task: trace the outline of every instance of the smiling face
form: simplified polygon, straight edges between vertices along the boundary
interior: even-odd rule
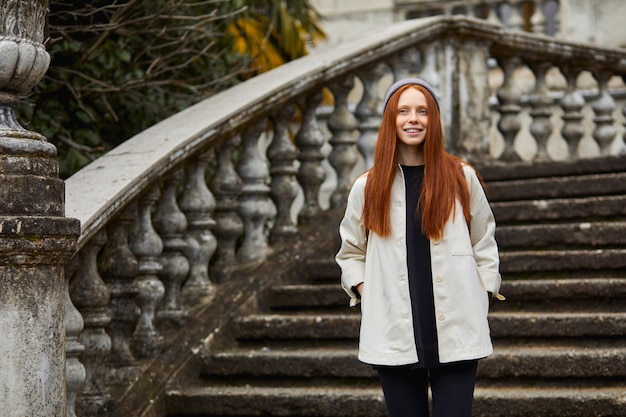
[[[425,95],[420,91],[415,88],[409,88],[400,93],[396,118],[397,154],[399,163],[407,165],[418,165],[423,164],[423,145],[425,140],[428,123],[428,109]]]

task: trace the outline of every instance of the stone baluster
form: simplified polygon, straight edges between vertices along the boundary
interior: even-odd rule
[[[468,3],[464,5],[465,7],[465,12],[464,14],[470,17],[476,17],[478,16],[477,9],[478,5],[473,3]]]
[[[506,57],[497,59],[504,72],[504,80],[502,85],[498,90],[496,94],[499,102],[498,110],[500,114],[500,118],[497,126],[503,137],[504,141],[504,151],[500,159],[507,161],[512,161],[521,160],[515,149],[515,138],[521,127],[521,123],[519,114],[521,110],[520,101],[520,94],[514,80],[514,73],[520,62],[519,58],[513,57]]]
[[[56,148],[41,135],[23,128],[17,120],[15,109],[20,97],[28,95],[44,76],[51,58],[43,46],[49,0],[1,0],[0,5],[0,318],[0,388],[0,409],[5,416],[62,416],[66,414],[66,380],[64,310],[64,267],[74,252],[80,231],[79,220],[65,218],[64,183],[58,177],[58,164],[56,160]]]
[[[613,112],[616,107],[615,101],[608,91],[608,82],[612,75],[611,71],[598,70],[593,72],[598,85],[598,97],[593,101],[592,106],[595,116],[593,119],[595,125],[592,136],[596,141],[600,149],[601,155],[610,155],[611,151],[611,147],[617,133],[614,124]]]
[[[531,28],[532,32],[540,34],[546,34],[546,17],[544,11],[544,0],[534,0],[534,12],[530,19]]]
[[[548,87],[546,85],[546,72],[552,67],[551,63],[542,61],[543,62],[534,62],[529,65],[535,76],[536,81],[534,90],[530,98],[530,102],[531,106],[530,113],[532,120],[530,131],[537,143],[537,153],[535,159],[537,161],[546,161],[551,160],[547,151],[547,143],[552,131],[553,127],[550,119],[552,114],[552,107],[553,101],[549,93]]]
[[[209,187],[216,199],[215,219],[216,223],[215,232],[218,242],[215,258],[210,269],[212,277],[219,282],[227,276],[229,267],[236,265],[236,247],[237,241],[243,232],[243,223],[239,215],[239,198],[242,188],[242,182],[235,170],[232,159],[233,151],[242,142],[238,135],[231,137],[219,145],[217,149],[218,157],[218,164],[216,172],[209,182]]]
[[[205,175],[207,167],[214,154],[213,148],[190,162],[185,166],[186,178],[185,187],[179,199],[179,206],[187,218],[188,226],[185,236],[186,246],[185,255],[189,262],[189,275],[183,286],[181,293],[183,304],[187,306],[194,306],[206,301],[213,295],[214,288],[209,275],[209,263],[214,254],[217,247],[217,241],[212,231],[216,223],[212,216],[216,203],[213,195],[208,188]]]
[[[561,70],[565,77],[567,83],[564,95],[561,99],[560,104],[563,111],[562,117],[563,125],[561,133],[568,146],[570,160],[579,156],[578,148],[580,140],[585,135],[585,130],[582,123],[583,117],[582,110],[585,104],[585,100],[581,93],[577,89],[577,78],[580,70],[569,66],[564,66]]]
[[[76,256],[66,265],[65,272],[65,298],[64,302],[65,310],[65,331],[66,343],[65,350],[66,390],[67,396],[66,407],[66,417],[76,417],[75,405],[78,394],[84,385],[86,377],[86,373],[85,368],[79,359],[84,349],[79,339],[84,327],[84,322],[80,313],[76,308],[71,300],[69,287],[70,281],[74,276],[79,266],[79,260],[80,256]]]
[[[297,174],[297,178],[303,190],[304,196],[304,205],[299,215],[300,221],[306,222],[317,217],[321,211],[319,203],[319,192],[326,175],[321,163],[324,157],[321,149],[325,142],[325,138],[318,124],[316,113],[317,108],[322,100],[322,95],[321,90],[308,95],[302,103],[302,110],[303,116],[301,126],[296,136],[296,145],[299,151],[298,158],[300,162],[300,167]]]
[[[272,119],[274,129],[272,142],[267,150],[267,156],[271,164],[270,172],[271,176],[270,191],[277,213],[270,237],[272,241],[291,236],[297,232],[297,228],[291,216],[291,208],[296,197],[298,189],[296,178],[297,169],[295,163],[297,156],[297,149],[290,139],[289,126],[295,114],[293,105],[287,104],[274,115]]]
[[[270,197],[270,178],[268,162],[264,156],[259,150],[259,137],[265,130],[267,126],[267,119],[261,119],[242,133],[243,150],[237,168],[237,172],[242,181],[242,191],[239,210],[240,216],[244,224],[244,234],[242,243],[237,252],[237,259],[243,263],[253,262],[265,259],[271,252],[266,231],[269,220],[277,213]]]
[[[128,231],[136,216],[136,209],[135,205],[130,205],[112,222],[108,224],[107,231],[108,239],[103,251],[99,258],[99,270],[103,279],[108,286],[111,298],[111,322],[109,329],[111,340],[111,355],[108,363],[110,367],[106,380],[108,384],[119,385],[128,384],[139,376],[140,369],[130,349],[129,342],[137,321],[139,310],[134,300],[138,293],[138,287],[134,280],[138,273],[138,263],[129,246]]]
[[[138,200],[138,216],[131,231],[130,242],[131,251],[138,261],[138,273],[136,279],[138,291],[135,301],[140,309],[140,314],[131,339],[131,349],[136,357],[145,358],[154,357],[160,350],[163,338],[156,329],[154,324],[157,305],[162,301],[165,290],[162,282],[158,279],[157,274],[163,269],[159,259],[163,249],[162,240],[153,228],[151,214],[152,208],[159,197],[159,188],[155,185]]]
[[[519,30],[524,30],[524,19],[522,13],[522,2],[515,0],[508,0],[507,3],[509,7],[510,13],[508,20],[507,25],[510,29]]]
[[[450,46],[456,50],[455,57],[457,71],[455,86],[448,94],[456,104],[447,106],[448,110],[441,111],[450,115],[446,135],[446,146],[457,155],[470,160],[484,161],[491,158],[490,147],[491,112],[488,104],[491,98],[492,92],[489,83],[489,60],[491,55],[488,44],[467,40],[462,47]],[[445,88],[441,93],[446,93]],[[442,110],[446,107],[442,105]]]
[[[111,319],[109,290],[100,275],[97,266],[98,253],[106,241],[107,237],[105,231],[101,230],[88,242],[82,250],[79,268],[74,279],[70,284],[70,294],[73,302],[82,315],[84,322],[84,328],[79,341],[85,348],[81,356],[81,360],[84,365],[86,373],[85,385],[76,400],[76,411],[79,416],[93,416],[106,415],[110,411],[111,397],[104,383],[104,362],[108,357],[111,351],[111,339],[106,331]]]
[[[189,272],[189,262],[183,253],[186,249],[186,243],[182,238],[187,229],[187,220],[177,203],[176,191],[184,176],[182,169],[176,169],[163,180],[163,187],[162,194],[152,219],[156,231],[162,239],[163,245],[163,251],[160,258],[162,269],[158,273],[159,279],[163,282],[165,290],[163,301],[157,312],[158,321],[168,325],[176,326],[181,325],[186,313],[181,304],[181,291],[182,285]]]
[[[357,142],[357,146],[363,157],[365,162],[365,169],[369,169],[373,164],[373,156],[378,136],[378,132],[382,118],[381,117],[379,107],[381,101],[378,91],[379,82],[384,74],[384,67],[379,64],[372,68],[364,69],[358,73],[358,77],[362,81],[363,87],[363,95],[356,109],[355,114],[359,121],[358,128],[361,134]]]
[[[331,207],[335,207],[342,206],[347,201],[347,197],[353,181],[352,171],[358,161],[358,151],[356,145],[358,137],[355,130],[358,125],[358,121],[348,107],[348,96],[354,85],[354,75],[351,74],[337,81],[331,85],[335,100],[335,108],[333,113],[328,120],[328,126],[333,135],[329,142],[332,146],[332,150],[329,156],[329,161],[334,168],[337,174],[337,185],[330,198]]]
[[[390,66],[394,75],[394,79],[398,80],[409,77],[414,73],[418,73],[421,66],[421,56],[419,51],[415,47],[410,47],[392,56],[389,61]]]
[[[546,14],[546,33],[551,36],[557,36],[559,32],[560,28],[559,11],[560,6],[558,0],[544,0],[544,5],[543,9]]]
[[[488,9],[488,14],[486,19],[488,23],[503,25],[503,21],[500,12],[502,4],[498,1],[494,1],[487,5]]]
[[[454,141],[450,129],[454,122],[451,111],[452,109],[452,101],[455,96],[452,90],[453,80],[444,68],[450,65],[456,65],[459,52],[458,41],[452,38],[448,38],[443,42],[437,42],[427,43],[420,48],[420,55],[422,59],[419,77],[427,81],[435,91],[439,98],[441,107],[440,114],[446,141],[446,149],[453,150],[449,146]]]

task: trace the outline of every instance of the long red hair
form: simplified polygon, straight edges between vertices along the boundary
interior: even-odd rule
[[[424,144],[424,178],[420,197],[416,210],[421,210],[422,231],[430,240],[442,239],[444,226],[450,215],[454,214],[456,198],[460,200],[466,222],[470,224],[469,192],[462,168],[462,161],[445,150],[443,133],[439,109],[432,95],[424,88],[418,85],[408,85],[400,88],[390,97],[383,115],[374,154],[374,163],[368,174],[364,197],[365,201],[362,217],[365,228],[374,232],[383,237],[390,236],[391,232],[390,221],[390,211],[391,189],[397,167],[397,148],[396,119],[399,97],[404,90],[414,87],[425,95],[428,112],[428,124]]]

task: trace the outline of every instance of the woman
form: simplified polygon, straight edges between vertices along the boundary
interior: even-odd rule
[[[487,318],[491,295],[501,298],[498,249],[494,238],[495,221],[477,174],[472,167],[445,151],[438,100],[432,88],[423,79],[407,78],[394,83],[387,93],[372,168],[356,180],[352,188],[340,229],[342,243],[336,259],[342,270],[342,286],[350,297],[350,306],[361,303],[362,315],[358,358],[363,362],[373,365],[378,372],[390,417],[429,416],[427,387],[431,387],[433,416],[470,417],[478,361],[493,352]]]

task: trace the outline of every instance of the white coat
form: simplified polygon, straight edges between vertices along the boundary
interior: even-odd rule
[[[383,238],[371,231],[367,237],[361,220],[367,176],[363,175],[356,180],[350,192],[344,217],[340,225],[341,247],[335,258],[342,271],[341,285],[350,297],[351,307],[361,302],[361,322],[358,359],[363,362],[376,365],[404,365],[419,362],[415,345],[407,269],[405,186],[402,171],[398,165],[391,193],[391,236]],[[471,235],[467,227],[460,202],[457,198],[455,214],[445,223],[442,240],[430,241],[434,301],[439,357],[441,363],[484,358],[493,352],[487,317],[489,306],[488,291],[499,297],[500,282],[498,249],[495,239],[495,220],[482,187],[472,167],[463,165],[470,195]],[[352,288],[364,282],[360,301],[356,296]]]

